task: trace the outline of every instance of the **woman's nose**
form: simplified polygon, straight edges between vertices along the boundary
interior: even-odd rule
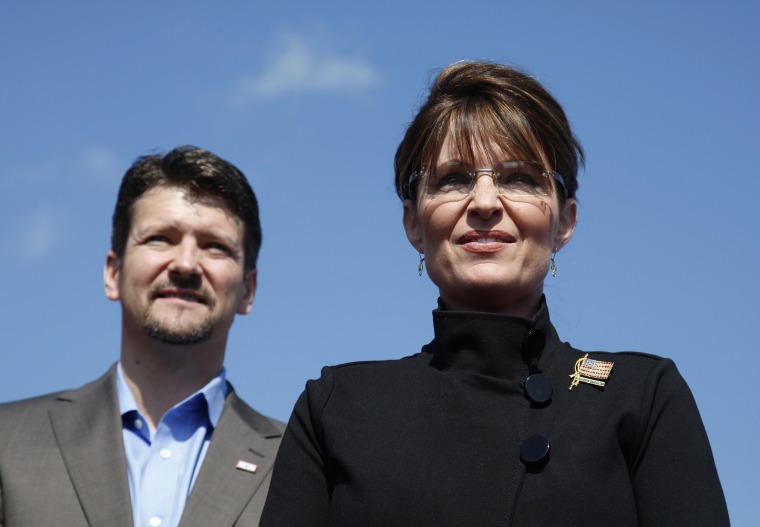
[[[492,170],[484,170],[476,172],[476,180],[472,192],[471,208],[483,216],[489,216],[502,207],[499,193],[494,181]]]

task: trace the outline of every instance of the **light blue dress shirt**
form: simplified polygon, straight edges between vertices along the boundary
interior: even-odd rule
[[[218,423],[228,391],[224,369],[203,388],[169,410],[161,419],[156,429],[152,430],[138,409],[135,399],[124,378],[122,368],[119,362],[117,377],[118,392],[134,522],[134,527],[177,527],[188,497],[199,472],[210,442],[212,432]]]

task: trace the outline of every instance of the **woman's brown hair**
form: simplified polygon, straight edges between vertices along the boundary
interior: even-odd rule
[[[394,163],[396,192],[402,200],[415,198],[410,178],[413,173],[420,173],[434,166],[447,133],[463,160],[471,161],[477,157],[474,149],[478,147],[487,156],[488,150],[496,147],[516,159],[539,162],[548,172],[558,171],[565,180],[567,197],[575,197],[578,186],[577,180],[578,170],[585,160],[582,147],[572,131],[564,110],[552,95],[534,78],[514,67],[495,63],[473,61],[455,63],[442,70],[432,83],[428,97],[409,126],[397,150]]]

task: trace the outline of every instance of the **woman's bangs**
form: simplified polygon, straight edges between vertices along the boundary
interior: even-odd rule
[[[534,154],[529,142],[521,132],[521,127],[511,119],[497,113],[491,105],[485,105],[479,106],[471,105],[467,110],[452,113],[447,132],[450,138],[452,148],[457,156],[458,160],[474,166],[477,160],[483,160],[490,164],[508,160],[517,160],[540,161],[540,157]]]

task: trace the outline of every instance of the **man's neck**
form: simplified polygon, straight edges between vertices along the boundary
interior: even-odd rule
[[[209,349],[210,343],[180,346],[164,344],[151,339],[140,343],[122,342],[121,363],[126,383],[134,396],[140,412],[154,429],[165,413],[175,405],[202,388],[221,371],[223,363],[224,345],[217,349]]]

